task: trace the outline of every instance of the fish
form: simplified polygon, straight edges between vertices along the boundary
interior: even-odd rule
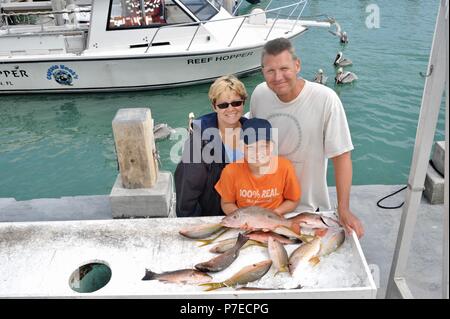
[[[207,283],[203,283],[199,285],[202,286],[209,287],[204,291],[209,291],[225,287],[233,287],[237,285],[244,285],[250,282],[256,281],[265,275],[269,270],[272,264],[272,260],[265,260],[260,262],[249,265],[244,267],[238,272],[231,277],[222,282]]]
[[[280,235],[274,232],[268,231],[270,232],[266,232],[258,230],[259,231],[253,231],[246,233],[246,236],[250,239],[261,243],[268,244],[270,238],[272,238],[278,242],[282,244],[293,244],[298,243],[298,240],[293,240]],[[289,229],[285,228],[287,231],[291,231]],[[293,233],[297,236],[300,236],[295,233]]]
[[[142,279],[143,281],[150,280],[158,280],[164,282],[174,283],[191,284],[201,284],[209,282],[212,280],[212,277],[209,275],[194,269],[183,269],[172,271],[160,273],[156,273],[146,268],[145,275]]]
[[[300,225],[296,218],[286,219],[276,214],[268,209],[256,206],[249,206],[251,207],[240,208],[233,213],[223,218],[221,223],[224,227],[235,228],[246,230],[255,230],[272,231],[281,226],[292,230],[298,234]]]
[[[234,260],[239,256],[239,251],[242,247],[248,240],[248,238],[240,233],[234,247],[230,249],[216,257],[215,257],[208,261],[194,265],[196,269],[203,272],[217,272],[221,271],[225,269],[234,262]]]
[[[179,231],[179,234],[185,237],[192,239],[203,239],[208,237],[216,233],[222,229],[225,228],[219,223],[220,224],[214,223],[216,224],[203,224],[185,227]]]
[[[289,262],[288,265],[290,274],[292,275],[297,267],[301,264],[303,264],[309,261],[314,264],[316,264],[321,260],[317,256],[320,250],[321,245],[321,241],[319,237],[317,237],[309,243],[304,243],[294,250],[289,258]]]
[[[324,219],[327,218],[315,213],[304,212],[288,219],[295,219],[297,223],[298,222],[301,227],[318,228],[326,228],[328,227]]]
[[[330,228],[325,236],[321,238],[321,246],[318,255],[320,256],[324,256],[329,254],[335,251],[342,245],[345,240],[345,230],[342,228]]]
[[[228,231],[230,230],[230,228],[226,228],[214,237],[209,239],[200,239],[196,241],[203,243],[198,247],[200,247],[205,246],[210,244],[214,242],[214,241],[220,237]]]
[[[219,242],[209,250],[212,253],[223,253],[232,248],[233,248],[236,243],[237,239],[237,237],[235,238],[231,238],[223,240]],[[267,245],[257,241],[249,239],[242,247],[241,250],[253,245],[265,247],[267,247]]]
[[[301,227],[300,230],[301,235],[298,235],[305,239],[304,242],[308,242],[312,241],[315,237],[322,237],[326,235],[329,229],[330,228],[315,228],[305,227]]]
[[[286,227],[282,226],[277,226],[273,231],[273,232],[286,237],[291,238],[295,238],[298,240],[296,241],[304,242],[308,242],[314,239],[314,235],[310,235],[309,233],[306,234],[302,233],[302,227],[299,227],[299,234],[296,233],[292,230]]]
[[[272,237],[270,237],[268,241],[268,249],[269,255],[273,263],[273,264],[277,270],[277,273],[282,272],[288,272],[289,270],[288,266],[289,260],[288,255],[282,243],[281,243]]]

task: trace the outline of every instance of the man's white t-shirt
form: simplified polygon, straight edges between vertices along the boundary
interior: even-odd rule
[[[273,128],[278,129],[278,154],[289,159],[295,167],[297,176],[300,182],[302,195],[298,210],[313,212],[320,208],[320,210],[330,210],[331,208],[326,180],[328,159],[353,150],[353,146],[344,108],[337,94],[331,89],[323,85],[305,80],[305,84],[301,92],[293,101],[286,103],[281,101],[265,82],[256,87],[251,97],[250,106],[250,116],[269,120]],[[274,135],[276,139],[276,130]]]

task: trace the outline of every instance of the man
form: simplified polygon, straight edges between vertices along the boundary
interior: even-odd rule
[[[262,54],[262,71],[266,82],[262,83],[256,87],[251,97],[250,108],[251,117],[256,117],[268,119],[273,127],[278,129],[278,140],[279,154],[291,160],[296,169],[297,178],[302,182],[302,197],[298,208],[302,211],[331,210],[326,177],[328,158],[332,160],[334,166],[338,205],[339,218],[341,223],[348,232],[354,230],[359,237],[363,236],[364,230],[360,221],[350,210],[349,202],[352,179],[352,171],[351,152],[353,146],[344,110],[341,101],[334,91],[325,86],[296,77],[301,69],[301,61],[295,54],[293,47],[289,40],[282,38],[267,41]]]

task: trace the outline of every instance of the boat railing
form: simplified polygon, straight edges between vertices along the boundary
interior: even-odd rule
[[[74,10],[47,11],[20,12],[0,12],[0,30],[5,29],[9,35],[11,32],[11,25],[30,26],[39,25],[42,32],[47,30],[45,28],[50,26],[54,27],[55,24],[47,25],[47,23],[56,19],[56,15],[66,15],[91,12],[91,8],[78,8]],[[48,21],[41,18],[43,17],[48,17]]]
[[[160,31],[166,29],[184,27],[197,26],[193,32],[193,34],[186,49],[186,52],[190,50],[195,39],[201,27],[210,24],[240,19],[242,20],[233,35],[228,47],[230,47],[236,38],[244,23],[249,17],[265,14],[274,14],[275,17],[269,30],[265,38],[266,41],[269,37],[282,12],[291,9],[286,19],[289,20],[294,20],[295,16],[295,21],[290,30],[285,33],[292,33],[299,20],[307,4],[307,0],[301,0],[295,3],[271,9],[268,9],[272,2],[271,0],[263,11],[264,12],[259,12],[236,16],[229,18],[185,23],[162,26],[156,30],[147,46],[145,53],[150,49]],[[237,7],[238,9],[241,3],[239,3]],[[301,6],[300,10],[297,9]]]

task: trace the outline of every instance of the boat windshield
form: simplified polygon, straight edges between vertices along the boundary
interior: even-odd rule
[[[217,14],[220,9],[220,4],[215,0],[178,0],[186,7],[201,21],[209,20],[210,19]]]
[[[166,0],[111,0],[110,4],[108,30],[128,28],[154,27],[163,25],[167,23],[166,18]]]

